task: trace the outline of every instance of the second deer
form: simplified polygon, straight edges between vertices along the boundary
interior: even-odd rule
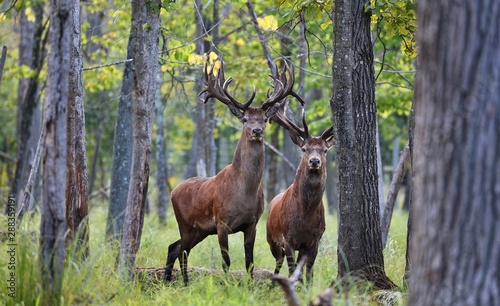
[[[310,136],[303,111],[302,115],[303,129],[300,128],[286,116],[286,109],[287,103],[282,107],[272,119],[288,131],[292,141],[301,148],[302,156],[296,172],[294,181],[285,192],[277,195],[271,202],[266,226],[267,238],[272,253],[276,260],[275,274],[278,274],[286,256],[290,275],[294,272],[296,266],[295,257],[295,251],[298,251],[297,263],[306,255],[306,275],[308,283],[312,282],[313,267],[318,251],[319,243],[325,229],[325,216],[322,198],[324,193],[326,182],[326,172],[327,152],[334,145],[333,126],[324,131],[319,137]]]

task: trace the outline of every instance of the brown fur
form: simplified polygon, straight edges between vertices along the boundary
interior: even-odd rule
[[[179,258],[184,277],[184,282],[188,284],[187,269],[187,258],[191,249],[209,235],[218,234],[223,260],[223,267],[226,271],[230,265],[230,261],[228,253],[228,235],[240,231],[244,233],[244,241],[246,268],[251,273],[253,269],[253,249],[255,240],[257,223],[263,212],[264,204],[263,190],[261,184],[264,168],[264,151],[263,134],[266,123],[265,111],[259,108],[249,108],[243,117],[243,131],[234,154],[233,163],[227,166],[214,177],[194,177],[186,180],[171,192],[171,198],[174,211],[179,227],[181,239],[170,245],[165,276],[166,280],[170,280],[172,268],[176,258]],[[262,134],[255,139],[252,130],[261,129]]]
[[[321,137],[310,137],[307,132],[307,128],[305,124],[305,132],[297,133],[290,124],[286,124],[285,118],[276,121],[290,131],[291,138],[303,151],[293,184],[289,186],[285,192],[278,195],[271,201],[266,225],[267,239],[272,253],[276,260],[275,274],[278,274],[282,266],[284,258],[286,255],[290,276],[296,268],[295,251],[298,251],[297,263],[306,255],[307,280],[311,283],[313,274],[313,266],[318,252],[319,242],[325,229],[325,216],[322,198],[324,193],[326,182],[326,163],[327,151],[333,144],[332,129],[325,131]]]

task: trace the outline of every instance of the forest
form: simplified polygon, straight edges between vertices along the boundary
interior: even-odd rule
[[[123,1],[13,0],[0,2],[0,121],[0,215],[1,225],[0,304],[11,305],[354,305],[500,305],[500,60],[500,5],[497,1],[403,0],[208,1],[142,0]]]

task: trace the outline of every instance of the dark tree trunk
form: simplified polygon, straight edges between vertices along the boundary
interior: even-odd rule
[[[76,258],[86,259],[89,254],[88,185],[87,174],[85,128],[85,117],[83,100],[84,94],[82,71],[83,67],[81,49],[80,20],[80,1],[74,1],[72,13],[72,31],[70,51],[71,59],[70,63],[69,84],[68,108],[67,117],[67,135],[66,202],[66,220],[68,228],[68,232],[66,236],[66,242],[67,248],[76,238],[75,252]]]
[[[412,266],[408,305],[500,305],[500,160],[500,58],[498,54],[500,47],[500,3],[496,1],[425,1],[419,1],[417,15],[419,27],[417,39],[419,46],[419,57],[415,105],[415,171],[413,213],[413,231],[410,243]]]
[[[25,65],[34,70],[35,74],[31,79],[19,79],[17,105],[18,103],[17,116],[17,141],[18,147],[16,168],[11,187],[11,194],[15,195],[17,199],[21,199],[30,171],[33,166],[32,162],[35,152],[38,137],[40,133],[41,119],[41,111],[39,105],[39,85],[38,76],[43,66],[43,62],[45,57],[45,43],[42,36],[44,28],[43,21],[43,4],[38,3],[34,4],[33,11],[35,15],[35,22],[30,22],[23,9],[20,15],[21,39],[19,47],[19,65]]]
[[[73,2],[66,0],[55,1],[51,0],[50,25],[49,43],[51,47],[49,55],[47,82],[45,94],[44,124],[46,129],[44,143],[45,151],[43,161],[43,194],[40,233],[40,256],[43,296],[41,305],[56,305],[60,303],[65,245],[66,220],[65,203],[66,169],[66,137],[68,90],[69,65],[70,61],[70,48]]]
[[[159,34],[161,1],[134,0],[132,4],[132,19],[131,38],[133,49],[133,77],[132,90],[133,147],[131,172],[125,217],[123,225],[121,244],[118,263],[119,273],[124,277],[132,278],[136,255],[140,245],[144,216],[144,208],[147,196],[149,177],[149,163],[151,152],[151,140],[152,128],[158,69],[158,40]]]
[[[110,193],[106,230],[106,237],[108,241],[120,241],[122,230],[129,185],[132,154],[132,95],[131,91],[132,85],[132,61],[130,61],[125,64],[123,75],[122,84],[114,135]],[[132,43],[129,37],[127,52],[127,59],[132,60],[133,55]]]
[[[370,22],[371,12],[365,9],[366,2],[361,0],[354,1],[336,0],[334,4],[334,33],[333,94],[331,102],[336,139],[337,157],[339,169],[339,216],[338,277],[348,282],[348,276],[358,276],[374,283],[376,287],[386,289],[395,287],[394,283],[385,275],[380,227],[376,143],[376,106],[374,92],[373,48],[370,35]]]
[[[415,163],[414,154],[415,124],[415,112],[414,108],[415,104],[415,94],[414,96],[413,103],[409,118],[409,152],[410,166],[412,169],[409,175],[409,179],[411,186],[409,197],[408,211],[407,232],[406,242],[405,263],[405,273],[403,279],[403,283],[405,287],[409,287],[408,286],[410,275],[411,268],[410,247],[410,243],[412,235],[412,229],[413,209],[412,209],[414,201],[413,185],[415,172],[413,170]],[[415,89],[416,91],[418,83],[416,84]]]

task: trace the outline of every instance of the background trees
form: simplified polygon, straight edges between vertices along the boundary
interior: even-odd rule
[[[500,303],[500,279],[498,274],[500,250],[499,212],[500,138],[500,112],[498,98],[500,91],[500,59],[497,53],[500,41],[500,4],[488,1],[453,3],[446,1],[421,1],[418,6],[419,30],[418,34],[419,50],[419,67],[416,90],[416,127],[414,154],[415,161],[414,225],[411,242],[412,268],[409,281],[410,287],[410,305],[491,305]],[[440,14],[443,7],[451,8],[450,14]]]

